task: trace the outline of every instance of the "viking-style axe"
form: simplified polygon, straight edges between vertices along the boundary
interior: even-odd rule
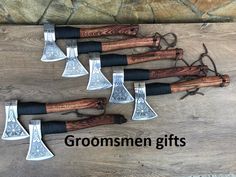
[[[93,116],[89,118],[84,119],[75,121],[54,121],[42,122],[39,120],[31,120],[29,124],[30,140],[30,142],[28,152],[26,159],[27,160],[33,160],[35,161],[48,159],[54,156],[42,141],[42,135],[59,133],[63,133],[92,127],[101,125],[116,124],[122,124],[126,122],[128,122],[127,121],[123,115],[113,114],[115,115],[111,114],[109,115]]]
[[[135,106],[132,117],[133,120],[147,120],[152,119],[158,116],[157,114],[146,101],[146,96],[158,95],[167,94],[185,91],[190,91],[194,89],[198,89],[204,87],[224,87],[229,85],[230,81],[230,79],[228,75],[224,75],[220,76],[209,76],[191,80],[189,81],[178,82],[170,84],[166,83],[156,83],[146,84],[143,82],[138,82],[134,83],[135,97]]]
[[[43,114],[59,112],[66,111],[74,110],[89,109],[96,109],[100,110],[104,109],[105,106],[107,102],[106,98],[85,98],[83,99],[76,100],[74,101],[70,101],[58,103],[47,103],[25,102],[19,102],[18,104],[17,100],[13,100],[5,102],[5,112],[6,116],[4,132],[3,131],[2,139],[7,140],[17,140],[25,138],[27,138],[29,135],[22,125],[20,123],[18,120],[18,116],[23,115],[30,115]]]
[[[122,66],[123,66],[140,63],[157,60],[176,59],[181,59],[183,54],[183,49],[179,49],[178,48],[174,49],[164,50],[158,51],[154,51],[148,52],[141,54],[129,55],[109,54],[99,55],[99,53],[94,53],[90,54],[90,61],[89,59],[90,70],[89,81],[87,86],[87,90],[96,90],[110,88],[112,85],[109,81],[103,74],[101,71],[102,66],[103,67]]]
[[[57,40],[55,39],[76,39],[80,38],[97,37],[103,36],[118,35],[124,35],[133,36],[137,35],[138,29],[139,31],[139,26],[137,25],[119,25],[105,26],[93,28],[78,28],[67,26],[56,27],[52,24],[44,24],[44,38],[45,44],[43,52],[43,55],[41,59],[44,62],[49,62],[58,61],[66,58],[66,56],[63,52],[57,45],[55,41]]]
[[[127,89],[124,85],[124,81],[139,81],[157,79],[165,78],[170,77],[192,76],[203,76],[207,73],[208,69],[209,68],[205,65],[202,66],[201,65],[197,66],[189,66],[177,67],[161,69],[150,69],[152,70],[144,69],[124,69],[124,70],[120,68],[115,69],[113,73],[113,83],[112,92],[110,97],[109,102],[114,103],[128,103],[134,101],[134,99]]]

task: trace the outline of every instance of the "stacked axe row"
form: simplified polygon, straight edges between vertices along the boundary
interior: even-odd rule
[[[45,62],[52,62],[66,59],[66,65],[62,77],[79,77],[88,74],[88,72],[78,59],[79,54],[89,54],[89,63],[90,69],[87,90],[95,90],[106,89],[112,87],[112,91],[109,102],[114,103],[121,103],[123,104],[135,101],[135,106],[132,118],[134,120],[146,120],[156,118],[157,114],[146,101],[146,96],[157,95],[186,91],[190,94],[197,93],[198,89],[202,87],[217,86],[227,86],[229,83],[229,75],[220,75],[217,71],[214,63],[210,57],[214,67],[215,76],[207,76],[208,71],[213,71],[204,64],[202,58],[207,55],[207,51],[199,60],[201,65],[194,65],[195,63],[186,66],[147,70],[145,69],[123,69],[118,67],[139,63],[157,60],[183,60],[183,50],[176,48],[169,49],[169,47],[175,47],[177,40],[176,34],[170,33],[164,35],[156,34],[150,37],[137,37],[139,28],[139,25],[119,25],[91,28],[57,27],[51,24],[44,24],[44,32],[45,46],[41,60]],[[85,98],[80,100],[58,103],[37,103],[33,102],[27,103],[23,103],[13,100],[6,102],[5,106],[6,114],[6,123],[2,139],[9,140],[15,140],[30,137],[30,145],[26,160],[41,160],[51,158],[53,155],[47,148],[42,141],[42,134],[60,133],[70,131],[101,125],[110,124],[121,124],[126,122],[125,116],[114,114],[109,115],[105,114],[96,116],[92,116],[83,120],[61,122],[63,121],[54,121],[42,122],[39,120],[34,120],[30,121],[29,128],[30,136],[17,119],[19,115],[47,114],[48,113],[69,111],[73,110],[90,109],[104,110],[107,103],[106,98]],[[112,35],[124,35],[133,37],[124,40],[104,42],[95,41],[79,42],[75,39],[94,37],[110,36]],[[101,53],[136,47],[149,47],[152,49],[145,53],[132,55],[106,54]],[[144,80],[150,80],[168,77],[184,77],[183,81],[172,83],[155,83],[145,84]],[[111,67],[116,66],[113,73],[113,84],[101,73],[101,67]],[[67,53],[66,56],[56,43],[56,39],[67,39]],[[134,81],[135,100],[124,85],[124,81]],[[161,50],[161,44],[165,44],[168,48]],[[185,79],[191,75],[191,79]],[[174,38],[169,42],[170,37]]]

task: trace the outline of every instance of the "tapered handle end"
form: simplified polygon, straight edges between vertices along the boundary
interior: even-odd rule
[[[118,124],[122,124],[127,122],[127,120],[123,115],[117,114],[118,115],[114,115],[113,119],[113,123]]]

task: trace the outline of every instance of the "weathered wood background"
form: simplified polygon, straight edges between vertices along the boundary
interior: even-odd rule
[[[188,97],[180,102],[179,98],[185,93],[148,97],[149,104],[161,115],[158,119],[147,121],[130,121],[133,104],[119,105],[113,105],[109,104],[107,109],[108,113],[122,113],[130,120],[124,125],[103,126],[72,132],[76,137],[149,137],[153,139],[172,133],[180,137],[186,137],[187,144],[184,148],[168,147],[158,151],[155,146],[147,148],[137,147],[65,147],[64,140],[66,134],[50,135],[44,137],[45,142],[55,155],[52,159],[39,162],[30,162],[25,160],[29,141],[28,139],[17,141],[0,141],[0,176],[9,177],[38,176],[36,177],[53,176],[152,176],[163,176],[167,177],[209,174],[223,174],[236,173],[236,121],[235,117],[236,113],[236,83],[236,24],[211,24],[201,29],[202,24],[179,24],[157,25],[140,25],[140,34],[145,35],[150,35],[157,31],[161,33],[175,32],[179,37],[178,47],[185,49],[185,59],[190,62],[196,60],[201,52],[203,52],[202,43],[205,43],[211,56],[215,59],[219,72],[230,74],[232,83],[226,88],[210,88],[202,89],[206,96],[199,95]],[[109,96],[111,90],[87,93],[86,88],[88,76],[72,79],[61,78],[65,62],[44,63],[40,61],[43,47],[43,35],[42,26],[0,26],[0,91],[1,107],[0,132],[2,133],[5,121],[3,104],[6,99],[18,99],[22,101],[30,101],[53,102],[69,100],[87,97]],[[44,120],[77,118],[72,114],[63,116],[59,113],[50,115],[30,116],[21,116],[20,120],[26,128],[30,118],[43,118]],[[161,61],[131,66],[137,68],[160,68],[173,66],[173,61]],[[88,68],[87,55],[81,55],[80,60]],[[111,79],[112,68],[104,68],[104,73]],[[126,53],[137,53],[144,49],[125,50]],[[132,83],[126,83],[127,87],[132,91]],[[62,47],[63,41],[58,41]]]

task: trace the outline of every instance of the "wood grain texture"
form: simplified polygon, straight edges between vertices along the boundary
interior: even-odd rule
[[[93,116],[89,118],[84,119],[75,121],[66,121],[66,127],[67,131],[73,131],[82,129],[87,128],[93,127],[101,125],[106,125],[116,123],[119,121],[120,122],[118,119],[122,119],[122,116],[117,115],[113,115],[111,114],[109,115]]]
[[[173,93],[185,91],[189,91],[195,89],[206,87],[225,87],[229,85],[230,81],[230,79],[228,75],[224,75],[220,76],[209,76],[196,79],[195,79],[188,81],[181,82],[177,82],[173,84],[171,84],[171,92]]]
[[[188,76],[204,76],[204,74],[208,72],[208,68],[205,64],[205,66],[197,66],[187,67],[189,66],[176,67],[161,69],[154,69],[149,71],[149,78],[152,79],[157,79],[169,77],[173,77]]]
[[[132,55],[128,55],[127,57],[127,61],[128,65],[133,64],[141,63],[150,61],[172,59],[181,59],[183,56],[183,49],[178,49],[179,48],[175,49],[163,50],[158,51],[154,51],[138,54]]]
[[[139,47],[155,47],[159,46],[160,39],[158,37],[155,41],[153,37],[147,37],[145,38],[132,38],[124,40],[117,41],[103,42],[102,45],[102,51],[105,52],[109,52],[111,51],[125,49]]]
[[[102,126],[72,132],[75,137],[121,137],[142,138],[149,137],[155,142],[156,138],[172,133],[180,137],[186,137],[187,146],[181,148],[167,147],[158,151],[155,146],[151,147],[66,147],[64,141],[66,134],[50,135],[44,137],[44,141],[56,156],[49,160],[36,163],[25,161],[29,143],[27,139],[19,141],[6,141],[0,140],[0,176],[9,177],[19,177],[32,176],[43,177],[47,176],[70,177],[79,176],[83,177],[104,176],[118,177],[122,176],[129,177],[182,177],[212,174],[236,174],[236,138],[235,134],[236,124],[236,108],[236,64],[235,60],[236,52],[236,24],[232,23],[209,24],[204,28],[199,24],[140,25],[140,33],[147,36],[151,35],[157,31],[161,33],[174,32],[178,35],[178,42],[177,47],[184,49],[184,58],[190,63],[197,59],[203,50],[202,43],[206,44],[210,54],[217,64],[219,72],[230,76],[232,82],[228,87],[220,88],[204,88],[200,89],[206,96],[197,95],[188,97],[183,100],[179,98],[186,93],[180,93],[148,97],[147,100],[154,110],[159,114],[159,118],[148,121],[131,121],[133,103],[122,105],[108,104],[107,113],[114,113],[124,114],[128,120],[127,124]],[[1,102],[0,107],[0,132],[3,133],[4,123],[4,100],[13,99],[18,99],[22,101],[57,102],[89,97],[109,97],[111,90],[102,90],[98,92],[86,92],[88,76],[71,79],[61,78],[64,69],[65,61],[50,63],[44,63],[40,61],[44,44],[43,39],[43,26],[0,26],[0,98]],[[27,125],[30,119],[57,120],[65,120],[78,119],[75,114],[63,115],[59,113],[30,116],[21,116],[19,120],[28,129]],[[126,68],[137,68],[152,69],[173,67],[175,61],[164,60],[166,61],[155,61],[130,66]],[[146,49],[141,48],[116,52],[122,54],[133,54],[146,51]],[[80,55],[79,59],[88,70],[88,55]],[[111,82],[112,68],[104,68],[103,72]],[[133,82],[125,82],[126,86],[133,95]],[[104,41],[124,38],[118,37],[111,37],[101,39]],[[158,80],[160,82],[172,82],[173,78]],[[65,50],[64,41],[58,41],[59,45]],[[179,66],[184,65],[178,61]]]
[[[107,102],[106,98],[83,98],[83,99],[72,101],[63,102],[57,103],[47,103],[46,106],[46,111],[47,113],[51,113],[67,111],[73,110],[90,109],[105,109]]]
[[[110,25],[112,26],[108,26],[93,28],[81,28],[80,31],[80,36],[81,38],[94,37],[104,36],[117,35],[124,35],[133,36],[137,35],[139,27],[138,25]]]

